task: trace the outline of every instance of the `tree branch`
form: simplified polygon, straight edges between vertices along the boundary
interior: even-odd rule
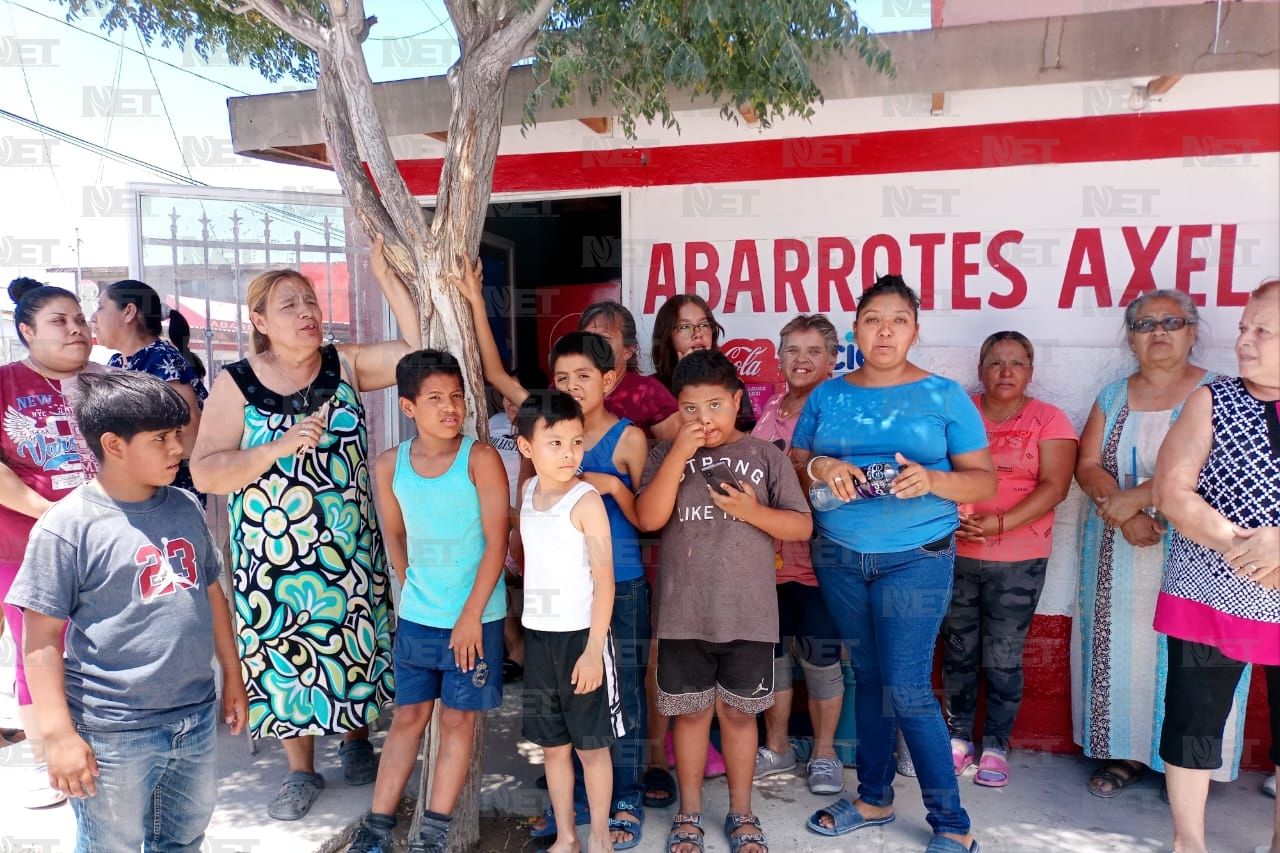
[[[315,19],[301,10],[287,6],[282,0],[246,0],[245,8],[256,11],[273,24],[304,45],[319,53],[328,47],[330,31]]]
[[[340,184],[362,226],[370,236],[381,234],[385,240],[385,255],[390,266],[405,283],[413,282],[417,276],[417,264],[364,169],[350,122],[346,100],[338,76],[331,63],[322,61],[317,87],[322,129],[328,144],[329,155]],[[430,304],[423,305],[418,293],[410,286],[410,290],[419,303],[419,310],[428,318],[433,309]]]
[[[412,246],[428,246],[431,239],[421,206],[409,191],[399,170],[373,99],[372,84],[363,53],[353,33],[343,24],[332,29],[332,49],[327,59],[333,66],[340,82],[347,105],[346,111],[361,154],[368,166],[384,206],[406,243]]]
[[[531,9],[511,19],[509,23],[497,30],[486,43],[486,49],[490,49],[508,67],[525,56],[525,48],[536,36],[538,32],[549,16],[554,0],[538,0]]]
[[[446,8],[464,50],[475,36],[475,32],[479,24],[479,19],[475,5],[474,0],[444,0]]]

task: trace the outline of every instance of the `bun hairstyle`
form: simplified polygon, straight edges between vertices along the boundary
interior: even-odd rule
[[[27,277],[17,277],[8,284],[8,294],[15,304],[14,315],[15,327],[19,338],[25,346],[28,342],[22,331],[23,324],[34,329],[34,317],[46,304],[55,299],[64,298],[70,299],[78,304],[78,298],[72,293],[64,288],[48,285]]]
[[[188,322],[177,308],[172,308],[168,314],[168,336],[170,341],[191,366],[199,378],[203,379],[207,376],[207,371],[202,361],[189,347],[191,335],[191,330]]]

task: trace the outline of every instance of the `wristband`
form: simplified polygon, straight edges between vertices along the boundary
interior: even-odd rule
[[[806,475],[811,481],[817,481],[812,471],[812,467],[815,462],[821,459],[828,459],[832,457],[819,455],[811,458],[807,464],[805,469]]]

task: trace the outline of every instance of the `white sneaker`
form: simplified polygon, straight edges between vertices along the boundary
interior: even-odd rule
[[[58,805],[66,801],[68,796],[49,784],[47,764],[39,763],[31,771],[27,782],[20,793],[20,806],[29,809],[41,809]]]
[[[1277,775],[1273,772],[1263,783],[1261,787],[1262,792],[1273,798],[1277,798]]]

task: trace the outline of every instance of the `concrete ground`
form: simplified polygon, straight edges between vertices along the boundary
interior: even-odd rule
[[[1169,849],[1171,835],[1167,807],[1159,800],[1160,777],[1151,776],[1109,801],[1089,796],[1084,785],[1093,763],[1076,758],[1017,752],[1013,757],[1013,783],[1005,789],[983,789],[962,779],[962,794],[985,852],[1000,853],[1158,853]],[[321,743],[319,766],[330,784],[307,819],[292,824],[274,821],[265,816],[265,805],[283,774],[283,756],[277,743],[263,742],[252,756],[245,737],[233,738],[224,729],[220,735],[220,797],[204,849],[208,853],[324,853],[342,848],[344,836],[369,806],[372,787],[348,788],[341,781],[335,737]],[[823,839],[804,830],[806,817],[830,798],[810,796],[801,778],[782,774],[758,783],[754,805],[776,852],[864,850],[876,853],[920,853],[930,840],[916,781],[898,780],[898,818],[892,825],[839,839]],[[540,811],[546,795],[533,784],[541,772],[541,752],[519,738],[519,688],[509,690],[505,707],[489,718],[481,807],[486,814],[533,815]],[[20,746],[0,751],[0,853],[71,853],[74,849],[74,822],[69,806],[32,812],[13,805],[15,792],[32,764],[29,751]],[[1263,774],[1245,772],[1235,784],[1213,786],[1208,815],[1211,850],[1254,853],[1269,844],[1274,803],[1259,792]],[[704,796],[710,853],[729,850],[718,827],[728,804],[725,780],[707,781]],[[640,853],[662,851],[671,810],[650,810]],[[0,696],[0,725],[12,725],[12,705]]]

